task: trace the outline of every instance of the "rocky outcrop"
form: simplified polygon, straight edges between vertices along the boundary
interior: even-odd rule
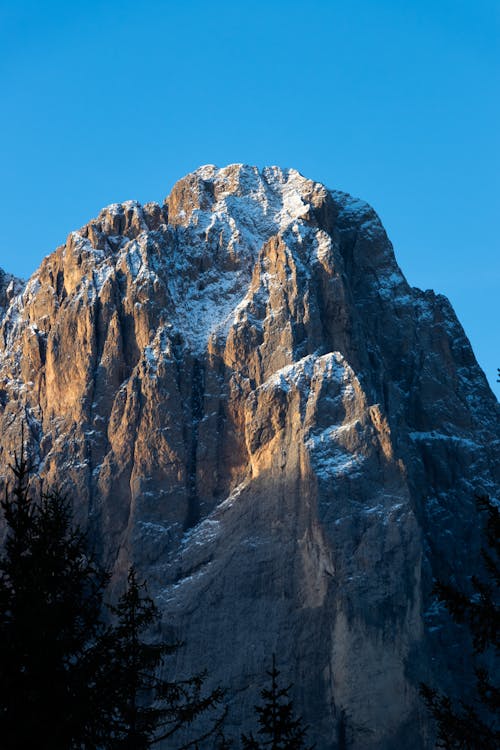
[[[430,605],[433,574],[462,576],[466,559],[478,554],[473,491],[498,492],[498,405],[446,298],[409,287],[397,265],[392,247],[375,212],[367,204],[287,170],[230,165],[226,169],[204,166],[178,183],[163,205],[128,202],[109,206],[49,256],[4,313],[0,336],[0,463],[4,468],[17,444],[21,419],[27,422],[37,476],[60,483],[74,497],[77,520],[90,528],[96,546],[119,580],[132,559],[149,580],[168,623],[176,626],[188,645],[176,654],[178,674],[207,666],[214,681],[232,686],[228,724],[237,733],[249,716],[272,652],[291,680],[319,750],[335,747],[340,716],[344,710],[353,747],[374,750],[418,749],[432,746],[426,713],[417,696],[421,679],[450,688],[454,643],[444,643],[441,614]]]
[[[24,285],[23,281],[7,273],[2,269],[0,267],[0,319],[1,319],[9,305],[15,296],[21,292]]]

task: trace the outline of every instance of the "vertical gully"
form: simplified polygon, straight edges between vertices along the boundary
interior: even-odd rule
[[[197,457],[198,447],[199,425],[203,417],[203,407],[205,383],[205,368],[203,362],[198,359],[194,359],[192,374],[191,397],[191,429],[190,442],[188,450],[187,479],[187,512],[184,526],[186,531],[198,523],[200,515],[200,500],[198,495],[196,478],[197,472]]]

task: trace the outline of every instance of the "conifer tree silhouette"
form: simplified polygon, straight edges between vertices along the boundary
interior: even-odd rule
[[[105,628],[100,619],[103,594],[109,576],[88,556],[86,535],[72,526],[72,516],[68,501],[55,491],[31,498],[28,483],[30,468],[24,448],[24,429],[22,429],[20,451],[11,467],[14,479],[12,488],[7,487],[1,504],[7,528],[3,555],[0,559],[0,744],[6,750],[67,750],[73,748],[96,747],[105,730],[103,719],[105,706],[100,691],[103,677],[100,647]]]
[[[438,581],[434,590],[439,601],[444,603],[454,621],[467,627],[472,638],[475,658],[486,653],[489,658],[485,663],[475,665],[475,695],[472,702],[460,701],[457,706],[449,696],[441,694],[426,684],[421,684],[420,691],[437,724],[438,731],[437,746],[446,750],[497,750],[500,746],[500,686],[497,681],[500,656],[500,509],[485,495],[476,497],[478,507],[486,516],[483,532],[485,543],[481,549],[484,566],[484,576],[472,575],[470,591],[466,593],[452,584]],[[492,675],[485,665],[489,662],[496,668]]]
[[[139,583],[135,567],[129,569],[127,588],[116,606],[110,608],[117,619],[112,632],[112,646],[114,665],[112,672],[116,693],[116,707],[113,724],[113,737],[107,746],[111,750],[145,750],[162,740],[168,740],[192,723],[201,715],[220,707],[225,692],[219,687],[209,693],[205,689],[205,672],[181,681],[170,681],[161,677],[160,673],[164,658],[181,647],[182,643],[153,642],[148,636],[152,628],[159,623],[160,614],[144,583]],[[219,730],[225,714],[223,710],[213,716],[211,725],[199,736],[181,743],[181,748],[194,747]]]
[[[289,695],[292,685],[281,687],[278,680],[280,673],[276,667],[275,655],[273,654],[271,671],[266,671],[272,683],[269,688],[264,688],[261,692],[262,703],[254,707],[258,717],[258,740],[251,734],[247,736],[242,734],[242,744],[243,750],[262,750],[267,747],[273,750],[312,750],[312,747],[306,748],[306,737],[307,729],[301,717],[295,717],[293,703]]]
[[[206,712],[220,708],[195,739],[182,739],[176,750],[200,745],[220,729],[226,712],[221,708],[223,689],[205,690],[206,673],[175,682],[161,678],[158,672],[165,658],[182,644],[155,643],[147,637],[151,627],[159,621],[159,612],[131,567],[127,588],[115,607],[110,607],[116,623],[105,625],[103,618],[103,596],[110,577],[91,557],[87,536],[75,526],[69,501],[57,491],[29,494],[30,466],[24,451],[24,427],[21,436],[21,449],[12,466],[13,486],[7,488],[1,505],[7,528],[3,554],[0,558],[0,747],[4,750],[143,750],[162,740],[168,741]]]

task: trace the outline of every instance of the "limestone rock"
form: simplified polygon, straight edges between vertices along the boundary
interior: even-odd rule
[[[24,285],[22,280],[7,273],[2,269],[0,267],[0,319],[2,318],[14,297],[21,292]]]
[[[410,287],[398,267],[387,235],[372,207],[342,192],[331,191],[291,170],[233,165],[221,170],[208,165],[179,181],[163,205],[128,202],[109,206],[46,259],[18,297],[9,294],[0,274],[0,308],[4,307],[0,337],[0,476],[18,443],[21,420],[26,420],[38,477],[61,484],[74,499],[76,518],[89,528],[97,548],[119,583],[131,559],[149,581],[168,624],[174,624],[187,644],[175,657],[179,675],[207,667],[214,682],[231,686],[229,732],[245,728],[272,653],[295,688],[295,695],[320,750],[333,747],[342,709],[346,712],[353,748],[367,750],[415,750],[433,746],[427,716],[417,694],[421,679],[450,689],[454,643],[446,644],[441,615],[431,607],[432,575],[462,574],[479,547],[473,499],[475,490],[498,494],[498,405],[446,298]]]

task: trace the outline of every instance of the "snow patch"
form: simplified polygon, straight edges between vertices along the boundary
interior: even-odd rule
[[[95,267],[92,271],[93,284],[97,291],[99,293],[108,279],[113,276],[114,270],[113,266],[106,264],[102,264]]]
[[[461,444],[470,448],[477,449],[481,447],[479,444],[469,439],[459,435],[450,435],[437,431],[414,431],[409,433],[411,440],[415,442],[445,441],[449,441]]]
[[[318,435],[311,435],[306,441],[306,446],[310,451],[313,468],[316,475],[321,479],[328,479],[337,478],[349,475],[359,474],[366,457],[359,453],[350,453],[337,443],[338,433],[334,430],[326,430]]]
[[[163,525],[164,524],[138,520],[137,524],[146,534],[150,535],[159,536],[167,534],[171,531],[172,525],[167,526]]]
[[[217,520],[209,517],[185,533],[182,542],[182,547],[188,547],[193,545],[200,546],[204,546],[218,537],[220,532],[220,522]]]

